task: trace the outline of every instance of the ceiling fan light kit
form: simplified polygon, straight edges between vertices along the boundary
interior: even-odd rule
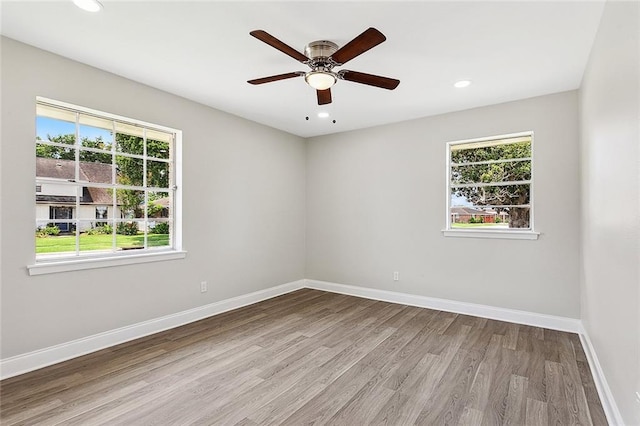
[[[332,72],[322,71],[310,71],[305,74],[305,80],[309,86],[317,90],[326,90],[332,87],[336,83],[337,79],[336,74]]]
[[[340,48],[336,43],[325,40],[314,41],[305,46],[304,54],[294,49],[262,30],[251,31],[250,35],[277,49],[311,68],[308,72],[299,71],[276,75],[257,79],[249,80],[248,83],[255,85],[296,77],[304,76],[307,84],[316,90],[317,94],[318,105],[324,105],[332,102],[331,93],[331,88],[339,79],[392,90],[396,88],[400,82],[399,80],[358,72],[346,70],[333,71],[333,67],[338,67],[383,42],[387,39],[381,32],[374,28],[369,28],[345,45]]]

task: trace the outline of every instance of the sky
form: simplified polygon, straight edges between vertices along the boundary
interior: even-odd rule
[[[474,205],[465,198],[467,197],[461,196],[457,196],[453,194],[451,196],[451,206],[471,206]]]
[[[48,135],[55,136],[69,134],[75,134],[75,123],[54,119],[47,117],[38,116],[36,119],[36,130],[37,136],[46,141]],[[81,138],[86,137],[90,139],[94,139],[100,135],[104,141],[109,141],[112,139],[110,131],[103,129],[80,124],[80,132]]]

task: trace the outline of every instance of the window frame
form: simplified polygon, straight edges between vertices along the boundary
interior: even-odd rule
[[[27,265],[28,275],[36,275],[77,270],[133,264],[184,258],[186,254],[182,247],[182,131],[177,129],[73,104],[44,97],[37,96],[34,106],[43,104],[72,111],[143,128],[173,134],[174,138],[169,164],[173,169],[173,185],[169,184],[168,192],[173,192],[173,228],[169,246],[160,248],[133,250],[124,250],[116,252],[101,253],[64,255],[48,258],[38,258],[35,248],[35,238],[32,252],[33,256],[31,264]],[[78,154],[78,149],[86,150],[77,142],[70,146],[77,151],[75,162],[79,161]],[[34,209],[32,223],[38,223]],[[151,157],[147,157],[146,154],[142,156],[149,161],[156,161]],[[112,149],[112,155],[118,155],[115,149],[115,143]],[[90,185],[84,185],[104,187],[105,184]],[[146,208],[144,222],[148,222]],[[115,189],[117,184],[112,181],[111,186]],[[34,146],[42,142],[35,139]],[[116,219],[114,215],[116,222],[125,220],[124,218]],[[146,243],[148,230],[145,230],[145,241]],[[154,188],[148,188],[144,185],[146,192]],[[83,184],[79,184],[76,188],[83,188]],[[37,175],[33,178],[37,183]]]
[[[445,181],[446,193],[445,227],[442,231],[444,237],[450,237],[477,238],[508,239],[521,239],[534,240],[538,239],[540,233],[536,231],[535,224],[535,213],[534,186],[535,182],[534,131],[521,132],[461,140],[446,142],[446,179]],[[531,153],[530,159],[531,165],[531,175],[529,184],[529,228],[524,228],[520,229],[514,228],[492,229],[492,230],[477,228],[452,228],[451,223],[451,156],[452,147],[458,145],[483,142],[495,141],[505,139],[519,138],[520,137],[530,137]],[[515,185],[520,181],[514,181]]]

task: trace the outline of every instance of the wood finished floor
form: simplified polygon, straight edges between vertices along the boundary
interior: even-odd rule
[[[163,425],[186,424],[210,425],[325,424],[339,425],[408,424],[437,425],[606,425],[606,421],[579,338],[574,334],[305,289],[0,382],[0,424],[5,425],[100,425]]]

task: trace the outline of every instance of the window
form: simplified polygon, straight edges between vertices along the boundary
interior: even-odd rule
[[[97,207],[96,208],[96,219],[107,219],[107,215],[108,207],[106,206],[99,206]]]
[[[180,131],[38,97],[36,112],[36,195],[35,199],[36,211],[36,262],[96,258],[165,253],[180,250],[180,221],[177,213],[179,172],[176,159],[179,155]]]
[[[484,236],[514,238],[534,238],[537,234],[533,232],[533,175],[532,132],[447,143],[447,223],[445,235],[452,236]]]

